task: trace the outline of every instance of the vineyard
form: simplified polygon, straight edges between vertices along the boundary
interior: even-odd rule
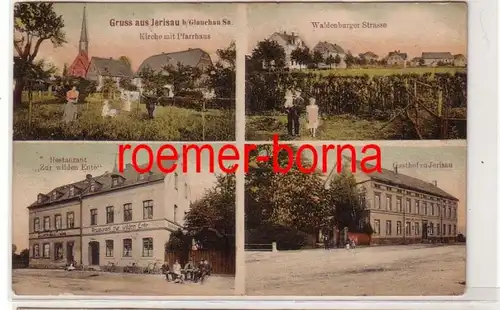
[[[272,122],[261,118],[279,118],[283,113],[282,108],[286,89],[298,87],[302,90],[302,96],[306,99],[314,96],[320,109],[321,119],[326,126],[330,120],[350,118],[354,120],[373,123],[371,130],[374,139],[380,137],[377,132],[387,132],[384,137],[388,139],[464,139],[466,134],[467,80],[467,74],[461,72],[453,73],[397,74],[386,76],[340,76],[336,75],[322,76],[314,73],[294,72],[253,72],[247,75],[246,90],[246,108],[249,119],[247,126],[249,133],[264,130],[258,126],[269,126]],[[338,137],[322,137],[334,139]]]

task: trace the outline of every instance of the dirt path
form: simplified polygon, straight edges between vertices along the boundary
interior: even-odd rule
[[[75,271],[69,272],[61,270],[49,270],[17,269],[13,271],[13,290],[18,295],[57,295],[62,294],[85,295],[129,295],[140,296],[199,295],[204,296],[219,295],[234,295],[234,278],[213,276],[209,277],[204,284],[192,283],[179,284],[167,282],[163,276],[159,275],[144,275]]]
[[[463,294],[465,286],[461,282],[465,281],[465,246],[461,245],[440,246],[418,245],[408,246],[387,246],[363,248],[348,251],[344,249],[324,250],[311,250],[280,252],[275,253],[267,252],[246,252],[247,271],[246,280],[246,294],[251,295],[294,295],[319,296],[408,295],[458,295]]]

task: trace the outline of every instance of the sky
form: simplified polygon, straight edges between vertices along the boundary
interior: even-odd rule
[[[398,50],[408,54],[410,58],[421,56],[421,52],[448,52],[467,55],[467,7],[465,3],[287,3],[275,4],[250,4],[247,11],[248,35],[248,52],[249,54],[258,42],[268,38],[275,32],[298,33],[308,46],[312,48],[320,41],[326,41],[339,45],[346,51],[350,50],[353,55],[370,51],[380,56],[386,56],[388,52]],[[312,22],[324,22],[348,24],[361,23],[365,21],[373,23],[387,23],[387,28],[369,29],[353,29],[313,28]]]
[[[111,57],[116,59],[122,56],[127,56],[131,61],[132,67],[135,71],[147,57],[164,52],[166,53],[184,50],[191,48],[201,48],[211,55],[214,61],[217,49],[226,48],[234,38],[235,26],[220,26],[138,27],[133,26],[129,27],[110,26],[110,20],[148,20],[154,19],[183,20],[193,19],[202,20],[219,20],[226,18],[234,24],[236,19],[235,14],[235,6],[226,4],[194,4],[154,3],[86,3],[87,25],[89,40],[89,56],[93,56],[107,58]],[[84,3],[54,3],[54,9],[56,13],[63,16],[67,43],[61,47],[54,49],[52,44],[48,40],[42,44],[39,55],[52,63],[61,70],[66,62],[69,66],[77,56],[80,36]],[[140,40],[140,33],[147,33],[168,34],[180,32],[194,34],[210,34],[211,38],[207,40]]]
[[[398,165],[398,173],[404,174],[413,177],[429,182],[437,181],[437,185],[446,192],[459,199],[457,212],[458,218],[457,231],[465,234],[466,224],[466,146],[465,141],[441,141],[437,144],[432,142],[428,143],[419,141],[391,142],[384,142],[380,148],[382,168],[393,170],[394,165]],[[364,154],[361,151],[363,146],[370,143],[358,142],[343,142],[342,145],[351,144],[356,148],[356,158],[360,161],[365,157],[375,154],[373,149]],[[330,171],[335,168],[337,161],[337,154],[335,150],[329,150],[326,171]],[[317,149],[318,157],[318,164],[317,169],[322,169],[322,151],[323,147],[320,145],[313,145]],[[305,156],[311,158],[311,152],[307,150],[303,152]],[[346,150],[341,153],[347,156],[351,156],[350,151]],[[436,168],[436,163],[442,163],[443,168]],[[375,161],[368,161],[367,164],[375,164]]]
[[[14,164],[13,169],[13,243],[20,249],[28,247],[28,235],[29,215],[27,207],[36,201],[38,193],[47,193],[56,187],[85,179],[86,174],[91,174],[95,176],[112,171],[117,159],[118,143],[91,143],[51,142],[49,148],[48,143],[14,142],[13,153]],[[196,155],[195,151],[189,151],[188,156],[187,176],[191,191],[191,200],[195,201],[203,196],[204,192],[215,184],[215,174],[209,172],[209,153],[203,150],[201,166],[203,171],[196,173]],[[53,163],[51,171],[47,171],[45,167],[50,166],[50,157],[71,157],[86,158],[88,165],[97,165],[96,169],[85,171],[81,169],[77,171],[57,171]],[[217,164],[217,155],[222,144],[213,144],[215,163],[214,173],[220,173]],[[147,154],[144,150],[138,153],[138,164],[147,163]],[[131,151],[127,151],[124,156],[125,164],[131,162]],[[155,153],[161,143],[148,143]],[[174,144],[181,155],[182,152],[182,144]],[[225,161],[226,166],[231,165],[232,161]]]

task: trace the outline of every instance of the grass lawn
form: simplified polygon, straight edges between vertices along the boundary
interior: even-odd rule
[[[14,111],[14,140],[110,140],[137,141],[141,140],[156,141],[203,141],[203,134],[206,141],[235,141],[235,118],[234,111],[208,110],[204,113],[200,111],[171,106],[162,107],[158,105],[155,110],[155,119],[147,119],[147,112],[144,104],[133,103],[131,112],[122,111],[116,118],[101,118],[102,99],[94,97],[88,97],[85,103],[78,104],[78,119],[66,125],[62,120],[64,108],[64,103],[54,98],[46,97],[41,98],[34,96],[31,115],[31,127],[29,123],[29,110],[27,103]],[[121,102],[114,100],[109,100],[112,108],[121,109]]]
[[[287,133],[287,119],[286,115],[278,115],[276,116],[247,116],[246,129],[246,139],[253,141],[265,141],[272,140],[274,134],[278,134],[280,140],[374,140],[380,140],[391,139],[391,133],[389,129],[379,132],[378,129],[385,123],[378,121],[372,121],[360,119],[349,115],[336,116],[332,116],[322,119],[320,127],[318,128],[316,138],[311,137],[306,127],[306,121],[304,117],[301,121],[301,130],[300,137],[290,137]]]
[[[341,69],[319,70],[310,70],[310,72],[316,72],[321,75],[331,75],[354,76],[364,75],[375,76],[379,76],[399,74],[419,74],[432,73],[430,74],[439,73],[447,73],[466,72],[466,68],[446,67],[438,67],[434,68],[428,67],[418,67],[416,68],[355,68]]]

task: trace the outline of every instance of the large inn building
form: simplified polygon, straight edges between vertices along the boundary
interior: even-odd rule
[[[447,242],[456,238],[457,234],[457,207],[458,199],[441,189],[436,181],[428,182],[398,172],[397,167],[392,170],[384,169],[380,172],[366,174],[361,171],[360,162],[357,162],[357,170],[354,175],[359,188],[364,195],[362,199],[366,206],[365,224],[368,220],[374,231],[371,240],[371,244],[390,244],[411,243],[431,241],[438,241]],[[326,186],[336,176],[336,168],[327,176]],[[350,169],[351,165],[350,159],[346,158],[344,169]]]
[[[87,175],[85,179],[74,183],[57,187],[47,193],[38,194],[37,200],[29,206],[29,224],[30,267],[59,267],[73,261],[88,266],[104,266],[110,263],[123,267],[135,263],[141,267],[156,262],[163,262],[165,255],[165,244],[169,239],[170,233],[183,227],[184,216],[190,206],[190,188],[186,177],[183,173],[164,174],[156,170],[143,174],[137,173],[129,163],[121,174],[116,171],[97,176]]]

